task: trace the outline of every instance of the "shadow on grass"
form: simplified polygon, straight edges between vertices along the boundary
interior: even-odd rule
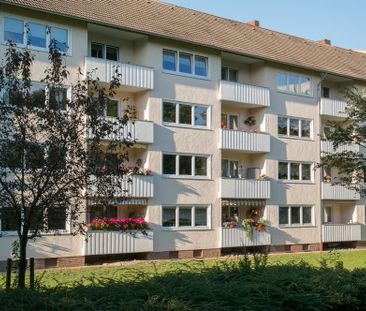
[[[329,262],[323,261],[320,268],[315,268],[303,262],[275,265],[267,265],[265,259],[254,260],[247,257],[229,261],[219,261],[209,267],[202,261],[183,263],[177,263],[175,270],[160,272],[156,269],[147,273],[124,267],[114,270],[114,275],[104,276],[96,273],[70,284],[60,284],[49,287],[41,287],[35,291],[24,290],[0,291],[1,310],[162,310],[184,311],[189,310],[334,310],[366,310],[366,268],[351,271],[344,269],[340,261]]]

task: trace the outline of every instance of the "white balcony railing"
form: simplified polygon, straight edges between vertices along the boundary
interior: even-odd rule
[[[254,246],[271,245],[271,236],[270,232],[258,232],[255,230],[253,231],[253,235],[250,239],[242,226],[237,228],[221,228],[221,248],[242,247]]]
[[[342,145],[339,146],[335,149],[333,146],[332,142],[328,141],[321,141],[321,152],[326,153],[338,153],[348,151],[346,152],[351,151],[356,153],[360,151],[360,146],[356,144],[352,144]]]
[[[270,199],[270,181],[266,180],[256,180],[233,178],[220,178],[220,186],[219,197],[223,198],[246,199]]]
[[[337,118],[346,118],[347,114],[345,108],[346,110],[347,103],[346,101],[330,99],[328,98],[321,98],[320,105],[320,114],[325,116],[329,116]]]
[[[110,134],[106,137],[103,138],[106,140],[116,141],[121,140],[133,140],[137,143],[144,144],[150,144],[154,143],[154,126],[153,122],[148,121],[134,120],[129,120],[128,123],[119,130],[115,130],[115,132]],[[87,130],[87,138],[92,140],[93,135],[91,130]],[[116,128],[117,129],[119,128],[119,124]],[[113,121],[113,118],[110,119]]]
[[[325,200],[360,200],[360,195],[357,191],[349,189],[341,185],[324,182],[322,182],[322,199]]]
[[[251,105],[261,107],[270,107],[270,92],[269,88],[240,83],[234,82],[221,80],[219,90],[219,99],[222,100]]]
[[[270,135],[263,133],[247,132],[236,130],[220,129],[219,134],[219,148],[229,150],[241,151],[250,152],[258,152],[265,153],[270,152]]]
[[[142,66],[123,63],[108,60],[89,57],[85,57],[85,69],[86,73],[94,71],[94,75],[93,78],[99,78],[103,82],[109,83],[112,77],[115,73],[117,68],[120,77],[120,82],[122,86],[146,90],[152,90],[154,87],[154,69],[149,67]]]
[[[121,183],[115,191],[114,194],[115,197],[140,198],[152,198],[154,195],[154,181],[153,176],[136,175],[128,176],[122,178]],[[96,195],[95,185],[90,185],[87,189],[87,193],[90,197]]]
[[[360,241],[361,239],[361,225],[359,224],[323,224],[322,227],[322,242],[339,242],[356,241]]]
[[[134,234],[121,232],[111,231],[92,231],[87,233],[87,236],[84,242],[84,255],[98,255],[123,254],[149,252],[153,252],[153,231],[148,231],[146,236],[141,233],[136,233]]]

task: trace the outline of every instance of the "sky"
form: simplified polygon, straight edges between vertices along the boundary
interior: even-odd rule
[[[313,40],[328,39],[332,40],[332,45],[359,50],[366,50],[366,0],[305,0],[301,1],[295,0],[160,0],[162,1],[190,8],[228,18],[245,22],[256,19],[259,20],[262,27]]]

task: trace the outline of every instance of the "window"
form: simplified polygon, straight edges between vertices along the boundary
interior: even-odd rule
[[[313,207],[311,206],[280,206],[279,209],[279,224],[284,226],[288,226],[295,225],[293,226],[309,225],[313,225]]]
[[[209,177],[208,166],[208,161],[209,157],[205,156],[191,155],[179,155],[163,154],[163,174],[166,175],[189,176]]]
[[[117,100],[113,100],[109,99],[106,106],[106,116],[109,117],[113,117],[117,118],[119,116],[118,111],[119,102]]]
[[[239,120],[239,116],[237,115],[232,115],[223,113],[221,117],[221,128],[225,129],[229,129],[236,130],[238,129]]]
[[[46,26],[41,24],[33,23],[29,22],[28,25],[28,43],[30,46],[42,48],[46,48]]]
[[[107,45],[105,46],[104,44],[100,43],[92,42],[91,45],[91,56],[97,58],[102,59],[106,58],[105,59],[114,61],[118,61],[119,55],[119,48],[117,47]]]
[[[327,98],[331,97],[330,96],[330,89],[327,87],[323,87],[322,90],[322,97]]]
[[[222,162],[222,177],[231,178],[238,178],[239,174],[239,161],[223,159]]]
[[[208,127],[208,113],[209,107],[200,105],[187,104],[164,101],[163,104],[163,122],[177,124],[182,125],[202,127]]]
[[[176,228],[183,227],[181,228],[194,227],[198,227],[207,228],[209,225],[209,206],[186,206],[162,206],[162,227],[171,228]]]
[[[312,135],[312,121],[303,119],[295,118],[291,118],[279,116],[278,119],[278,135],[301,138],[310,139]]]
[[[47,215],[48,229],[51,230],[65,230],[66,228],[66,221],[67,209],[63,206],[54,206],[47,209]]]
[[[104,57],[104,44],[96,43],[91,43],[91,56],[97,58],[103,59]]]
[[[281,180],[302,181],[312,181],[312,164],[308,163],[296,162],[279,162],[278,177]]]
[[[107,206],[93,205],[88,207],[89,221],[90,222],[97,218],[116,218],[118,214],[117,211],[117,207],[115,206]]]
[[[208,77],[208,59],[207,57],[190,53],[176,51],[164,49],[163,52],[162,62],[163,62],[162,68],[165,70],[177,72],[188,75],[194,75],[200,77]]]
[[[278,90],[285,91],[302,95],[310,96],[312,95],[311,78],[304,76],[293,74],[281,72],[279,72],[276,77]]]
[[[7,41],[11,41],[16,44],[24,44],[24,21],[16,19],[5,17],[4,20],[4,40]]]
[[[0,231],[16,231],[17,229],[17,222],[16,211],[14,208],[10,207],[3,207],[0,209],[1,213],[0,222],[1,226]]]
[[[118,47],[108,46],[107,44],[106,49],[106,59],[108,60],[117,61],[118,59],[119,49]]]
[[[50,109],[55,109],[66,110],[67,104],[67,89],[65,88],[52,88],[49,93],[49,105]]]
[[[223,67],[222,70],[222,80],[236,82],[238,82],[238,70],[227,67]]]
[[[68,33],[67,29],[65,29],[57,27],[51,27],[50,36],[50,42],[51,44],[55,44],[55,48],[61,52],[67,52],[68,48]]]

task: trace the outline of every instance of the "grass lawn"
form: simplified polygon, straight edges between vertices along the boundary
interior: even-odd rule
[[[267,263],[263,257],[245,259],[237,257],[226,257],[218,259],[179,261],[132,262],[119,265],[62,270],[50,270],[37,272],[38,287],[36,291],[13,290],[8,293],[1,289],[4,285],[4,275],[0,275],[0,310],[175,310],[179,311],[192,310],[366,310],[366,251],[341,251],[336,253],[317,253],[270,255]]]

